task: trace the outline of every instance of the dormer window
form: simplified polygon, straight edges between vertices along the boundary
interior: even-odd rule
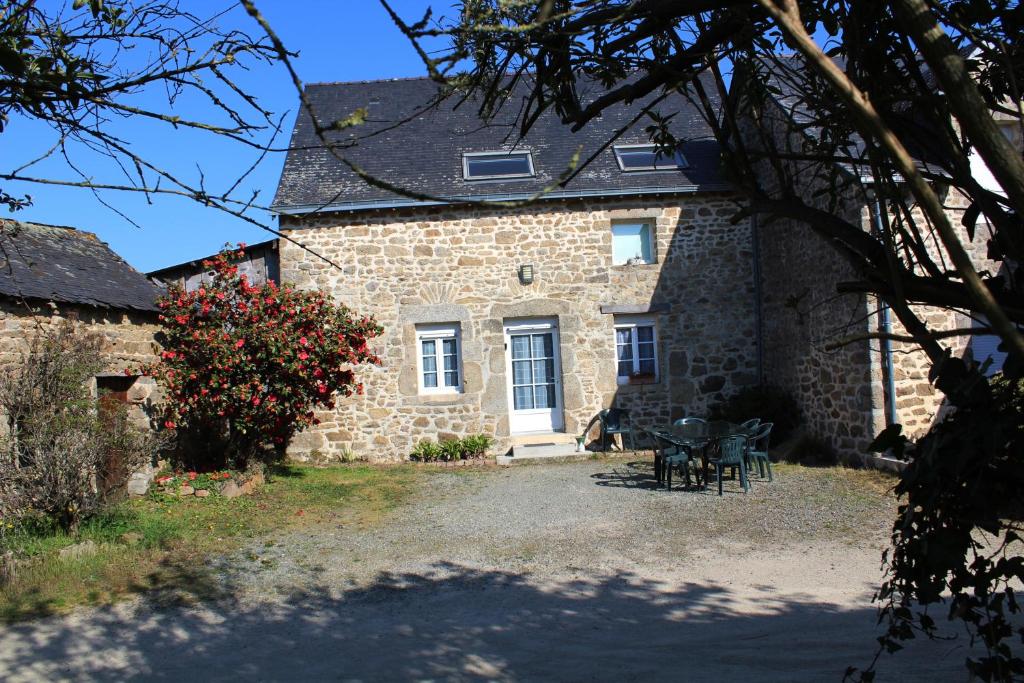
[[[499,152],[467,153],[463,154],[463,161],[464,179],[469,180],[526,178],[535,176],[531,152],[527,151],[515,151],[513,152]]]
[[[620,170],[624,172],[653,171],[664,171],[681,169],[687,166],[686,160],[677,149],[674,154],[660,150],[654,145],[615,145],[614,151]]]

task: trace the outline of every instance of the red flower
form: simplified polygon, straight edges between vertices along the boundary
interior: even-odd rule
[[[308,345],[308,341],[306,337],[304,336],[299,338],[299,342],[301,345],[306,346]]]
[[[241,339],[236,342],[235,347],[236,348],[241,348],[245,343],[245,339]]]
[[[298,358],[301,360],[306,360],[309,358],[309,354],[304,351],[303,351],[298,354]]]

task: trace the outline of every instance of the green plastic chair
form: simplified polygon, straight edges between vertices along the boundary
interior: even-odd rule
[[[607,436],[622,435],[623,449],[625,449],[628,440],[630,450],[635,450],[634,432],[628,409],[611,408],[600,411],[598,416],[601,424],[601,445],[607,444]]]
[[[752,430],[760,425],[760,418],[753,418],[743,422],[739,425],[742,429],[747,430]]]
[[[725,467],[738,468],[739,472],[741,485],[745,493],[749,490],[750,486],[747,475],[745,460],[747,449],[747,437],[740,435],[724,438],[719,441],[719,451],[716,457],[709,459],[709,463],[715,467],[718,481],[718,494],[723,496],[723,481]]]
[[[663,458],[663,467],[667,473],[667,480],[668,488],[671,489],[671,472],[673,466],[677,467],[688,483],[690,476],[690,464],[700,448],[702,444],[690,443],[682,448],[677,446],[675,453]],[[674,421],[672,426],[680,426],[688,424],[706,424],[706,420],[696,417],[684,417]],[[700,485],[699,468],[694,472],[696,483]],[[681,449],[686,448],[686,453]]]
[[[771,466],[771,462],[768,453],[768,447],[769,439],[773,424],[771,422],[760,425],[757,431],[750,440],[747,452],[747,456],[749,460],[757,464],[760,477],[763,479],[767,470],[767,477],[769,482],[773,481],[773,476]]]

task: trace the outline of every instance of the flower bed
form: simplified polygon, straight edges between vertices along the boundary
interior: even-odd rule
[[[187,497],[192,496],[202,498],[213,496],[232,498],[242,495],[248,495],[265,482],[263,471],[240,472],[228,470],[210,472],[163,472],[155,478],[153,492],[157,495],[177,497]]]
[[[452,463],[484,458],[493,443],[493,439],[486,435],[474,435],[462,439],[448,440],[437,443],[425,440],[417,443],[410,456],[410,460],[422,462],[437,462]]]

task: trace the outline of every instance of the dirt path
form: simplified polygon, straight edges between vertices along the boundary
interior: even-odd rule
[[[873,653],[876,614],[870,603],[890,511],[884,482],[869,474],[782,468],[776,483],[756,485],[753,494],[719,496],[646,489],[636,469],[621,462],[591,462],[432,477],[419,500],[376,528],[359,532],[341,527],[272,538],[220,563],[219,571],[235,599],[207,606],[155,609],[140,601],[0,629],[0,680],[352,680],[805,681],[840,680],[847,666],[867,664]],[[965,641],[918,643],[880,664],[878,681],[964,680]]]

